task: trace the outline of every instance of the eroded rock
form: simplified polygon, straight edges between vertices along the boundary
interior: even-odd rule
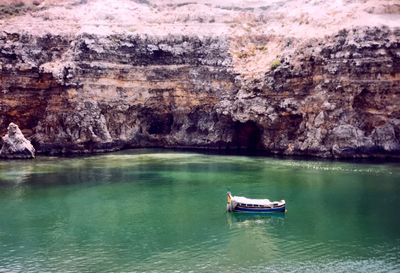
[[[21,131],[17,125],[13,123],[10,123],[7,129],[7,134],[2,138],[3,142],[2,147],[0,151],[0,158],[15,159],[31,159],[35,157],[35,150],[33,146],[30,141],[26,139]]]
[[[20,126],[30,130],[38,152],[48,154],[91,153],[134,147],[182,147],[216,149],[255,149],[277,154],[308,155],[327,157],[351,157],[400,156],[399,138],[400,134],[400,30],[381,28],[357,28],[341,31],[323,39],[314,39],[303,43],[293,44],[294,48],[282,53],[280,65],[272,70],[267,64],[264,71],[253,78],[242,76],[232,60],[231,41],[225,37],[173,36],[152,36],[123,34],[108,35],[82,34],[68,37],[47,35],[41,36],[22,34],[15,41],[7,34],[0,34],[0,44],[4,49],[0,56],[1,75],[0,80],[0,130],[3,134],[8,123],[16,119]]]

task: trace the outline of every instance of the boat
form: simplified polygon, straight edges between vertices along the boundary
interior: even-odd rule
[[[252,199],[240,196],[232,196],[231,192],[227,192],[227,211],[230,212],[253,213],[278,213],[286,212],[286,205],[285,200],[275,201],[271,201],[268,199]]]

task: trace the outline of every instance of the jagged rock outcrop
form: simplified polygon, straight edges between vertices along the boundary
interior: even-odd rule
[[[232,113],[233,118],[242,122],[253,121],[262,131],[262,147],[274,153],[293,154],[304,154],[328,157],[398,156],[400,151],[399,141],[400,95],[400,30],[391,31],[385,28],[343,30],[336,35],[323,41],[313,41],[296,50],[292,55],[284,55],[279,66],[275,69],[266,73],[264,78],[243,84],[238,93],[224,103],[226,113]]]
[[[30,141],[26,139],[21,131],[17,125],[13,123],[10,123],[7,129],[8,131],[6,135],[2,139],[3,143],[0,152],[0,158],[15,159],[31,159],[35,157],[35,150]]]
[[[236,91],[233,73],[229,73],[229,57],[227,41],[217,38],[204,38],[180,36],[169,36],[161,39],[143,36],[120,36],[101,37],[85,34],[71,41],[64,37],[54,37],[50,36],[38,37],[4,34],[0,39],[11,51],[2,51],[0,57],[3,63],[2,78],[4,108],[3,124],[17,117],[21,126],[32,130],[32,140],[38,148],[38,152],[51,153],[64,153],[105,151],[128,147],[166,146],[177,147],[214,147],[231,142],[233,122],[228,118],[218,115],[213,108],[220,98]],[[38,53],[34,57],[28,53],[33,51]]]
[[[73,33],[38,33],[6,30],[0,33],[0,133],[4,133],[8,122],[17,121],[39,152],[46,154],[64,154],[101,152],[133,147],[171,147],[260,150],[276,154],[321,156],[326,157],[400,157],[400,29],[395,27],[379,26],[346,28],[338,32],[332,30],[328,36],[302,37],[279,34],[230,33],[225,29],[212,33],[154,34],[132,33],[119,30],[114,33],[83,32]]]

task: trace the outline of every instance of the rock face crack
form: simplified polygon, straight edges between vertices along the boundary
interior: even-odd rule
[[[400,157],[400,30],[381,27],[344,30],[326,38],[300,41],[292,39],[289,48],[283,47],[278,60],[265,64],[262,73],[250,75],[252,63],[247,63],[246,72],[242,72],[233,59],[252,54],[270,54],[260,46],[235,57],[230,37],[204,37],[171,35],[160,37],[118,34],[106,36],[83,34],[75,36],[50,35],[38,36],[19,33],[0,33],[0,133],[5,135],[9,122],[17,122],[40,154],[94,153],[133,147],[176,147],[262,151],[279,154],[330,157]]]

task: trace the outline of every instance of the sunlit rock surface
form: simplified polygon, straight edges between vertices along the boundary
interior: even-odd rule
[[[17,125],[13,123],[10,123],[7,129],[8,131],[6,135],[2,139],[3,143],[0,152],[0,158],[17,159],[30,159],[35,157],[35,150],[30,141],[26,139],[21,131]]]
[[[0,131],[3,135],[9,122],[16,121],[41,154],[62,154],[102,152],[131,147],[169,147],[260,150],[277,154],[335,157],[400,157],[400,10],[396,1],[287,1],[200,1],[192,3],[179,1],[94,1],[28,1],[13,14],[3,14],[0,24],[3,30],[0,34]]]

